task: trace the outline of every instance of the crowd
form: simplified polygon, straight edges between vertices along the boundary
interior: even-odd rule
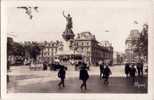
[[[82,91],[84,87],[85,90],[87,90],[87,86],[86,83],[89,77],[88,70],[87,72],[88,69],[87,64],[83,62],[80,62],[80,65],[78,65],[80,70],[79,79],[79,80],[83,81],[82,82],[80,87]],[[67,67],[63,65],[62,64],[58,73],[58,77],[59,77],[61,81],[57,84],[59,85],[57,86],[62,87],[60,86],[65,87],[65,81],[64,83],[65,79],[65,78]]]
[[[42,67],[43,65],[42,69],[47,72],[49,66],[50,70],[52,70],[54,65],[54,68],[58,69],[58,78],[60,78],[60,83],[59,81],[58,85],[60,88],[62,87],[65,87],[65,80],[66,76],[67,66],[64,66],[66,65],[60,62],[54,63],[56,64],[51,64],[51,66],[48,62],[44,61],[46,62],[43,62]],[[137,62],[139,63],[126,63],[125,66],[125,71],[124,69],[126,76],[126,78],[130,78],[134,84],[136,78],[136,74],[137,75],[142,77],[143,75],[143,63],[141,62]],[[75,70],[79,69],[79,80],[83,81],[82,82],[80,87],[82,91],[83,89],[87,90],[87,81],[89,78],[90,77],[88,73],[89,67],[90,65],[83,61],[81,61],[79,62],[74,64],[75,68]],[[104,80],[104,84],[107,85],[109,84],[109,78],[112,73],[108,63],[104,62],[105,61],[101,61],[99,62],[100,72],[100,77],[99,75],[100,80]],[[35,68],[36,66],[34,62],[31,62],[29,66],[30,66],[30,69],[34,67]]]
[[[109,84],[108,80],[110,75],[112,74],[112,73],[109,67],[109,64],[105,63],[106,62],[101,61],[99,65],[100,65],[100,80],[103,79],[104,79],[104,84]]]
[[[89,80],[89,73],[88,75],[89,66],[90,65],[88,65],[84,62],[80,62],[78,65],[80,71],[79,72],[79,80],[83,81],[82,82],[80,88],[81,90],[85,89],[83,90],[87,90],[87,83],[86,85],[88,78]],[[109,81],[108,80],[110,75],[112,74],[108,64],[106,63],[101,63],[100,66],[100,79],[104,79],[104,84],[108,85],[109,83]],[[61,87],[65,87],[65,86],[64,82],[66,73],[67,67],[63,66],[62,65],[58,73],[58,76],[61,80],[58,85],[59,87],[63,86]]]
[[[125,66],[125,70],[126,78],[131,78],[133,83],[136,81],[137,76],[140,77],[144,76],[143,75],[143,66],[144,66],[143,62],[139,62],[137,63],[126,63]]]

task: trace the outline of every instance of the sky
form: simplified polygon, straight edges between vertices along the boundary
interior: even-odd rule
[[[131,29],[137,29],[141,30],[144,23],[151,24],[151,6],[150,2],[142,0],[144,1],[140,2],[120,2],[122,1],[116,2],[111,1],[109,2],[99,2],[101,1],[94,2],[90,1],[82,2],[73,2],[69,1],[65,2],[60,1],[56,2],[57,1],[47,2],[39,2],[35,3],[31,2],[27,3],[21,3],[9,2],[6,10],[7,12],[7,21],[6,19],[7,26],[6,31],[7,29],[7,34],[12,34],[14,38],[15,41],[50,41],[61,40],[62,38],[62,34],[65,29],[66,23],[66,21],[62,14],[64,10],[66,14],[70,13],[73,19],[73,30],[75,34],[82,32],[88,31],[95,35],[96,39],[99,41],[103,41],[108,40],[113,46],[115,51],[117,51],[124,52],[125,48],[125,41],[129,34]],[[34,16],[32,20],[26,15],[24,10],[15,8],[18,6],[30,6],[28,5],[36,6],[40,7],[38,8],[39,12],[38,13],[34,11],[32,12],[33,16]],[[138,22],[138,24],[134,24],[134,20]],[[106,30],[110,30],[107,33]]]

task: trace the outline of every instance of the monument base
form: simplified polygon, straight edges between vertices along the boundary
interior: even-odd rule
[[[75,36],[72,30],[70,29],[66,30],[65,30],[62,35],[62,37],[63,37],[65,41],[69,41],[70,39],[74,39],[74,35]]]
[[[57,55],[56,55],[59,60],[59,61],[64,62],[68,64],[74,64],[71,62],[74,62],[78,60],[82,60],[82,55],[77,52],[76,52],[70,47],[71,45],[71,41],[70,40],[68,41],[63,41],[63,49],[62,50],[57,52]]]

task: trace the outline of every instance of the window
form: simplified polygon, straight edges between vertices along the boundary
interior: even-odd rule
[[[84,45],[83,41],[82,43],[82,47]]]
[[[87,46],[89,46],[89,42],[87,42]]]
[[[78,42],[76,42],[76,46],[78,46]]]
[[[82,46],[81,50],[83,53],[84,48]]]

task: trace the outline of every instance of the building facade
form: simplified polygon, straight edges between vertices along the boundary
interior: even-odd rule
[[[115,65],[124,64],[125,56],[125,54],[123,53],[114,51],[113,54],[113,65]]]
[[[56,55],[58,50],[63,49],[61,48],[62,46],[62,42],[61,41],[57,41],[55,42],[51,41],[49,42],[45,41],[45,42],[40,43],[41,47],[42,47],[40,55],[38,57],[39,60],[42,61],[46,61],[50,63],[54,61]]]
[[[75,39],[76,48],[76,52],[78,52],[83,55],[85,61],[91,63],[89,64],[97,65],[100,60],[103,60],[110,61],[111,64],[113,60],[113,48],[111,44],[107,41],[102,42],[104,43],[99,43],[96,39],[94,35],[91,34],[93,33],[87,32],[81,32],[83,33],[79,33]]]
[[[101,42],[101,43],[96,40],[94,35],[93,35],[89,32],[84,32],[77,34],[77,37],[75,39],[71,40],[70,41],[70,47],[74,52],[74,54],[81,54],[84,61],[88,63],[93,65],[97,65],[100,60],[109,61],[107,62],[112,63],[113,59],[113,48],[111,44],[107,41],[105,41]],[[62,41],[55,42],[51,41],[53,42],[47,42],[41,43],[41,44],[43,48],[41,51],[41,54],[39,55],[39,59],[48,61],[49,62],[53,62],[58,52],[58,51],[62,51],[64,46]]]

